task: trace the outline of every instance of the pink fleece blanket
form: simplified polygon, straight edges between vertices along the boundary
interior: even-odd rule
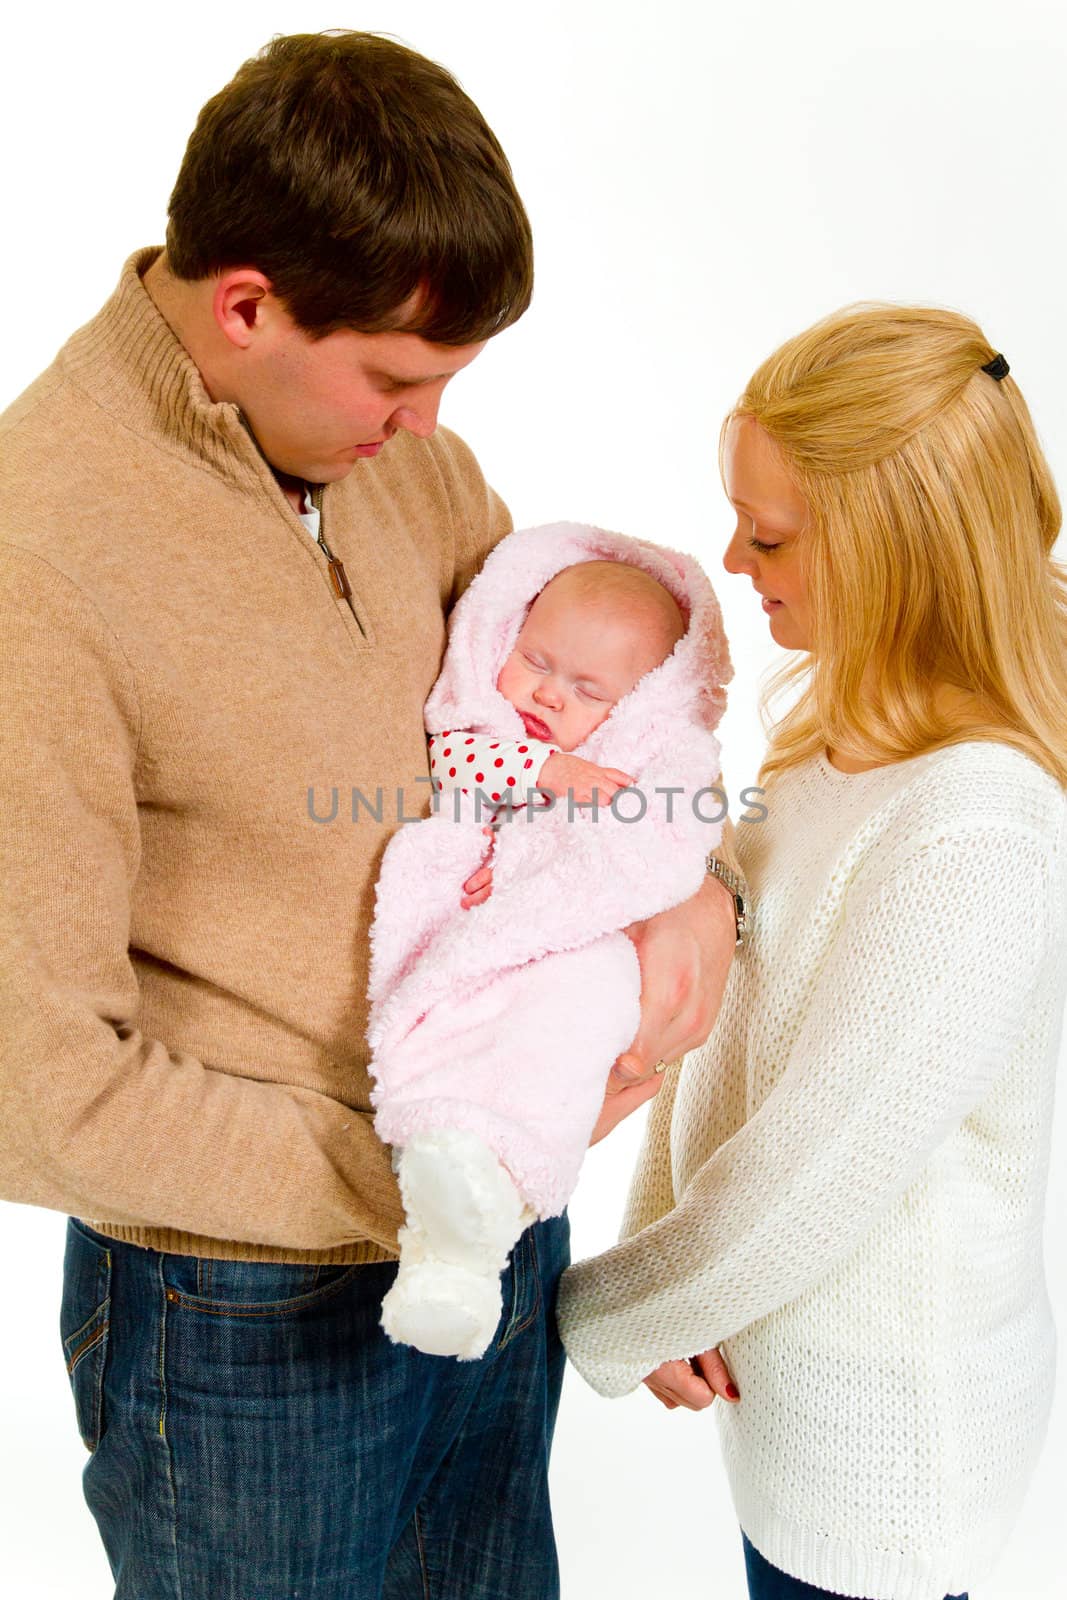
[[[513,533],[499,545],[453,611],[444,667],[425,707],[427,731],[464,730],[523,741],[523,723],[494,685],[533,600],[551,577],[574,563],[611,558],[641,567],[671,590],[687,619],[687,631],[666,661],[646,675],[574,754],[633,774],[636,784],[609,808],[517,808],[488,841],[473,796],[442,795],[438,813],[402,829],[388,845],[380,874],[371,944],[369,1037],[377,1130],[384,1141],[402,1147],[414,1133],[449,1127],[476,1133],[495,1151],[538,1216],[559,1214],[572,1192],[613,1060],[633,1039],[639,1020],[640,974],[634,947],[622,929],[692,897],[703,881],[705,856],[720,840],[719,799],[708,791],[720,775],[719,744],[713,732],[725,706],[724,686],[732,674],[718,603],[703,570],[687,555],[584,525],[560,524]],[[489,901],[466,912],[460,908],[461,883],[488,857],[494,870]]]

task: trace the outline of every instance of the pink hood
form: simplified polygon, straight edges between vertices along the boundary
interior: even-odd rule
[[[705,573],[693,557],[583,524],[561,523],[514,532],[498,545],[454,609],[449,625],[449,645],[441,673],[425,705],[425,725],[430,734],[452,728],[524,738],[524,729],[517,713],[494,687],[500,670],[513,646],[533,600],[553,577],[570,565],[597,560],[615,560],[638,567],[663,584],[677,600],[690,625],[669,659],[642,680],[575,754],[605,764],[621,765],[636,775],[636,769],[619,759],[618,746],[641,743],[652,705],[667,705],[679,725],[714,730],[725,708],[725,686],[733,676],[719,605]]]

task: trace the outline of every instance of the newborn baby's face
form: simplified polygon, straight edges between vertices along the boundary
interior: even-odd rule
[[[533,604],[513,648],[498,676],[497,689],[519,713],[528,737],[557,744],[564,752],[580,746],[640,679],[668,653],[649,638],[647,629],[635,625],[632,616],[624,616],[587,597],[582,598],[558,579],[544,589]]]

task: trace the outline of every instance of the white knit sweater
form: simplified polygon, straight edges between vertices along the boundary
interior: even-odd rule
[[[975,1585],[1005,1540],[1042,1441],[1052,1388],[1055,1338],[1043,1281],[1042,1221],[1052,1102],[1067,970],[1067,795],[1038,764],[1001,744],[971,742],[867,773],[846,776],[819,759],[781,776],[767,794],[768,820],[740,827],[740,851],[755,906],[752,939],[736,958],[713,1037],[670,1074],[654,1106],[619,1246],[570,1270],[562,1285],[559,1321],[571,1361],[601,1394],[621,1396],[660,1363],[722,1344],[742,1401],[716,1408],[737,1512],[747,1535],[771,1563],[823,1589],[874,1600],[937,1600]]]

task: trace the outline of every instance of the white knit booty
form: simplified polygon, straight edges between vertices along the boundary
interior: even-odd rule
[[[472,1134],[454,1130],[439,1130],[414,1136],[395,1158],[408,1223],[399,1231],[400,1265],[397,1278],[383,1302],[381,1323],[390,1338],[430,1354],[475,1359],[487,1350],[501,1315],[500,1277],[510,1250],[532,1216],[507,1171],[484,1142]]]

